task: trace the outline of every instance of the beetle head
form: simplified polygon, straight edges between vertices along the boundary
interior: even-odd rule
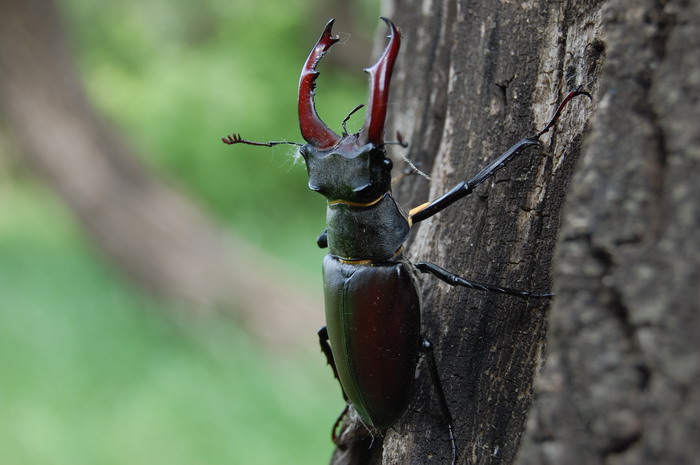
[[[371,202],[389,190],[391,182],[392,161],[387,157],[383,147],[370,143],[360,145],[357,134],[352,134],[341,139],[337,145],[328,150],[322,150],[310,144],[304,145],[300,151],[306,162],[309,179],[309,188],[324,195],[328,200],[343,200],[361,203]]]
[[[298,106],[301,133],[307,143],[300,151],[306,162],[310,188],[320,193],[330,200],[344,200],[363,203],[374,200],[390,189],[392,161],[385,154],[383,137],[391,75],[400,45],[400,32],[390,20],[382,18],[390,28],[390,40],[382,55],[375,65],[365,70],[370,76],[370,95],[364,124],[359,133],[338,135],[322,122],[317,114],[314,103],[315,81],[319,74],[316,67],[322,57],[338,39],[331,35],[333,20],[328,22],[321,36],[306,61],[300,76]]]

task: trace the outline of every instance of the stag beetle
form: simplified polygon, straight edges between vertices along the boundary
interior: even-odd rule
[[[410,400],[419,354],[424,353],[446,423],[452,447],[452,463],[456,463],[456,447],[451,418],[436,366],[431,343],[421,335],[420,300],[415,280],[417,272],[430,274],[451,285],[523,297],[547,298],[552,294],[539,294],[469,281],[431,263],[410,263],[402,254],[402,244],[406,241],[412,225],[431,217],[465,196],[510,161],[525,148],[538,144],[538,139],[554,125],[566,103],[578,95],[591,95],[579,89],[568,93],[544,128],[532,137],[521,139],[468,181],[462,182],[439,198],[405,212],[391,195],[392,160],[386,156],[385,146],[389,144],[407,145],[402,140],[387,142],[383,139],[391,73],[400,48],[400,32],[389,19],[382,18],[390,30],[389,42],[376,64],[365,70],[369,75],[369,98],[364,125],[358,133],[348,134],[345,124],[349,117],[363,105],[356,107],[342,122],[344,131],[340,136],[323,123],[315,111],[314,96],[317,64],[338,38],[331,35],[333,20],[329,21],[303,67],[299,83],[298,110],[301,133],[307,144],[284,141],[258,142],[243,139],[236,134],[221,138],[225,144],[244,144],[270,147],[282,144],[297,145],[306,165],[309,187],[327,198],[327,229],[317,239],[318,246],[329,250],[323,261],[326,325],[318,333],[321,348],[341,386],[347,404],[352,405],[367,428],[372,432],[383,433],[402,416]],[[337,443],[336,428],[348,410],[347,406],[333,428],[333,439]]]

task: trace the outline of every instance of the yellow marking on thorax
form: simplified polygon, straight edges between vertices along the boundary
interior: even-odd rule
[[[328,201],[328,205],[333,205],[344,204],[349,206],[358,207],[369,207],[374,205],[378,203],[383,200],[383,198],[389,193],[384,193],[378,198],[370,202],[366,203],[354,202],[340,199],[331,201]]]
[[[366,265],[372,265],[376,261],[371,259],[344,259],[338,257],[338,260],[342,263],[352,265],[359,265],[357,266]],[[394,254],[392,258],[395,258],[402,254],[403,250],[403,246],[402,244]]]
[[[338,260],[342,263],[352,265],[369,265],[373,263],[373,260],[369,259],[357,259],[359,260],[345,259],[339,258]]]

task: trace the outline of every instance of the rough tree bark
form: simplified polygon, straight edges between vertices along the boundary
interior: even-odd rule
[[[320,313],[320,298],[312,298],[305,287],[281,271],[284,267],[230,235],[224,236],[218,227],[193,203],[147,169],[101,117],[88,100],[68,53],[56,7],[51,0],[0,0],[0,108],[13,131],[28,163],[71,209],[102,252],[134,281],[156,294],[188,303],[199,309],[239,309],[244,322],[266,341],[276,344],[296,343],[299,334],[314,331],[314,316]],[[274,292],[270,292],[270,283],[274,283]]]
[[[424,331],[434,344],[458,443],[459,463],[512,464],[695,463],[698,455],[700,404],[694,384],[698,377],[698,287],[700,248],[694,230],[700,223],[698,186],[689,175],[698,173],[700,139],[698,30],[700,19],[698,2],[641,0],[500,2],[455,0],[395,0],[386,2],[384,12],[403,29],[403,46],[392,89],[391,123],[412,143],[407,156],[433,177],[429,185],[415,175],[397,188],[397,197],[408,208],[433,198],[470,176],[515,141],[541,127],[565,92],[582,84],[593,96],[593,103],[581,97],[568,108],[553,134],[508,166],[468,198],[418,227],[409,250],[411,259],[429,260],[475,280],[537,291],[556,290],[552,304],[452,288],[429,277],[421,277]],[[414,401],[402,420],[382,438],[368,438],[361,425],[345,424],[344,449],[335,451],[333,464],[449,464],[451,454],[446,431],[425,364],[419,364]]]
[[[700,330],[700,241],[696,232],[700,222],[700,187],[697,182],[700,159],[700,2],[615,1],[605,8],[603,16],[607,59],[602,75],[598,109],[567,200],[554,267],[554,282],[558,295],[551,312],[547,362],[536,384],[536,401],[529,420],[519,464],[696,464],[700,455],[700,343],[697,335]]]

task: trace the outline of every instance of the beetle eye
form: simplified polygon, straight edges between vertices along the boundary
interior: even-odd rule
[[[327,190],[319,186],[309,183],[308,185],[309,189],[315,192],[317,192],[323,195],[325,194],[323,193]]]
[[[353,188],[353,192],[361,194],[362,193],[372,188],[372,184],[368,183],[358,187]]]

